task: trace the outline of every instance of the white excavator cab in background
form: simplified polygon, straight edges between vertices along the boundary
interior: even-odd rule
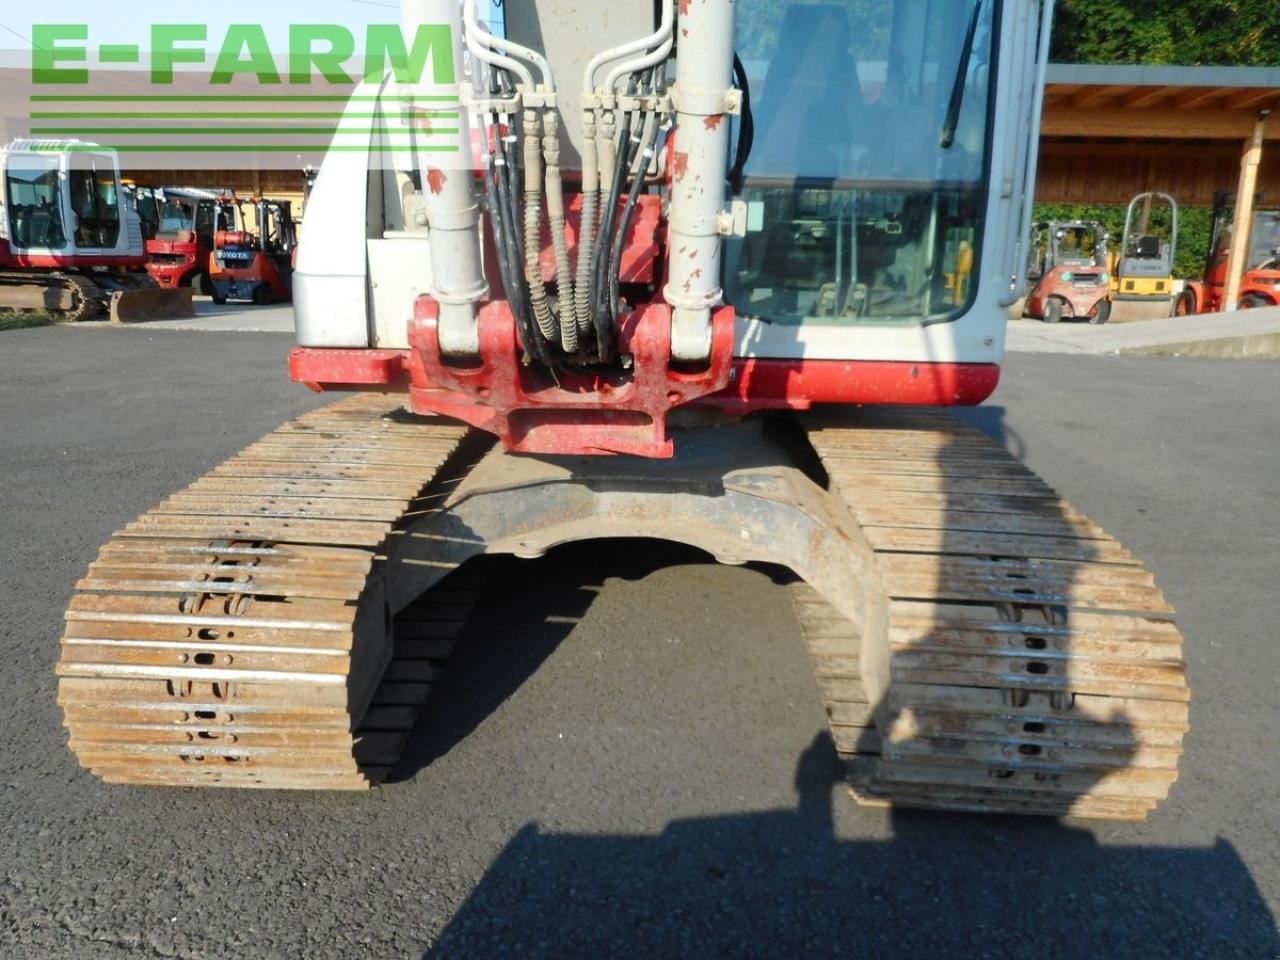
[[[771,562],[796,573],[796,610],[836,747],[861,802],[955,810],[1141,819],[1176,780],[1188,698],[1173,611],[1135,558],[988,437],[929,407],[982,402],[997,383],[1007,307],[1021,288],[1050,7],[1035,0],[658,1],[507,0],[505,34],[482,23],[476,0],[414,0],[404,19],[438,39],[422,81],[391,77],[350,113],[373,113],[367,152],[333,151],[314,185],[295,285],[299,345],[290,358],[292,377],[317,389],[366,392],[286,425],[129,526],[105,548],[68,612],[60,697],[79,760],[112,783],[362,790],[381,780],[395,761],[479,593],[472,558],[485,553],[535,558],[568,541],[615,537],[669,539],[696,546],[725,563]]]
[[[76,140],[16,140],[0,150],[0,309],[43,311],[67,322],[88,319],[105,312],[119,322],[194,316],[190,292],[160,290],[146,271],[148,260],[141,221],[125,192],[116,150]]]

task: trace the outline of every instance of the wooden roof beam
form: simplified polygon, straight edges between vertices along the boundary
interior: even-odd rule
[[[1106,139],[1207,140],[1229,140],[1240,142],[1251,136],[1257,111],[1229,111],[1218,109],[1184,110],[1155,110],[1144,112],[1088,109],[1071,106],[1048,106],[1045,111],[1042,135],[1046,137],[1080,137]],[[1266,138],[1273,140],[1280,139],[1280,122],[1269,125]]]
[[[1280,108],[1280,89],[1257,89],[1243,91],[1226,102],[1227,109],[1241,110],[1246,109],[1260,109],[1265,107]]]
[[[1181,110],[1193,110],[1201,108],[1214,101],[1222,98],[1230,92],[1230,88],[1217,87],[1193,88],[1172,101],[1174,106]]]
[[[1131,85],[1105,85],[1096,87],[1088,87],[1074,97],[1071,102],[1073,107],[1082,108],[1090,108],[1098,106],[1123,94],[1134,89]]]
[[[1125,100],[1122,105],[1124,109],[1146,109],[1164,100],[1171,98],[1174,94],[1175,88],[1158,86],[1149,88],[1140,88],[1134,91],[1134,94]]]

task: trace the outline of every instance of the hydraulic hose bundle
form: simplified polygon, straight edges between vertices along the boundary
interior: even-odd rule
[[[560,165],[560,128],[554,76],[542,55],[490,33],[478,22],[475,0],[464,3],[467,49],[487,69],[485,193],[498,269],[527,359],[548,367],[610,363],[615,359],[619,316],[622,312],[621,277],[623,252],[667,112],[665,64],[674,44],[674,5],[669,3],[656,33],[594,57],[584,73],[583,203],[576,265],[571,260],[566,229],[567,214]],[[555,295],[543,279],[542,262],[544,229],[550,236],[555,262]],[[596,73],[613,63],[604,85],[596,86]]]

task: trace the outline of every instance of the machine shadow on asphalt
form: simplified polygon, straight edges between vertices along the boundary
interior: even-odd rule
[[[1100,835],[1067,818],[1073,812],[1126,819],[1146,814],[1170,783],[1183,730],[1162,711],[1161,684],[1181,683],[1181,668],[1133,676],[1136,689],[1154,689],[1150,701],[1101,694],[1112,680],[1089,661],[1107,658],[1109,626],[1089,608],[1113,574],[1139,580],[1107,539],[1064,502],[1048,496],[1029,514],[1042,534],[1059,538],[1049,557],[982,557],[980,562],[1018,567],[1030,587],[958,601],[942,596],[919,636],[899,636],[871,724],[863,728],[834,727],[814,737],[794,766],[798,804],[791,810],[674,820],[658,835],[556,833],[529,822],[508,843],[426,957],[478,955],[560,956],[619,951],[635,956],[714,955],[778,956],[859,955],[929,956],[1024,943],[1030,956],[1048,942],[1056,957],[1234,951],[1265,956],[1280,951],[1280,938],[1265,901],[1237,851],[1225,840],[1203,850],[1113,844],[1124,828]],[[391,779],[410,780],[476,730],[540,668],[585,617],[608,579],[640,580],[668,565],[713,562],[690,548],[627,540],[604,549],[584,543],[554,550],[541,565],[568,569],[531,578],[513,573],[511,558],[494,559],[498,581],[520,582],[522,635],[504,639],[503,597],[489,597]],[[986,634],[1028,637],[1024,680],[1013,677],[999,728],[980,709],[967,721],[944,712],[945,684],[976,622]],[[1000,495],[979,500],[974,479],[1014,487],[1009,478],[975,476],[944,444],[935,453],[946,510],[931,554],[976,563],[988,524],[999,517]],[[867,799],[940,800],[960,812],[864,811],[859,816],[890,819],[892,840],[841,840],[849,783]],[[983,408],[964,417],[1021,461],[1027,450],[1004,426],[1003,409]],[[1137,642],[1165,643],[1159,597],[1139,590],[1154,606],[1123,619]],[[1038,817],[978,817],[965,811],[1020,803]],[[757,567],[779,585],[796,579],[780,567]],[[1024,744],[1010,748],[1007,733],[1016,726]],[[824,663],[810,646],[821,685]],[[920,603],[890,590],[897,604]]]
[[[1280,938],[1264,899],[1234,847],[1223,839],[1206,849],[1102,845],[1090,831],[1044,819],[974,817],[907,811],[892,814],[893,839],[885,842],[840,840],[832,819],[832,790],[843,790],[842,772],[829,737],[822,733],[796,763],[796,809],[673,821],[659,836],[553,834],[530,822],[513,837],[424,959],[500,955],[546,957],[622,955],[636,957],[707,956],[806,957],[1052,956],[1066,960],[1093,960],[1100,956],[1271,956],[1280,951]]]

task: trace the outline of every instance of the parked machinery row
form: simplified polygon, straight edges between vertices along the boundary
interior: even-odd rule
[[[290,202],[260,197],[240,198],[229,192],[186,188],[133,187],[133,196],[146,239],[147,271],[165,289],[189,287],[199,294],[210,295],[217,304],[240,299],[260,304],[290,301],[292,294],[292,279],[297,243]]]
[[[1221,192],[1216,201],[1208,255],[1203,278],[1181,281],[1174,278],[1181,210],[1173,197],[1163,193],[1143,193],[1134,198],[1127,209],[1123,236],[1118,249],[1111,250],[1112,237],[1103,224],[1095,220],[1041,221],[1034,226],[1029,248],[1028,289],[1024,315],[1051,323],[1074,319],[1100,325],[1112,319],[1133,320],[1224,311],[1234,224],[1235,195]],[[1237,309],[1247,309],[1280,305],[1280,210],[1258,210],[1254,215]]]

